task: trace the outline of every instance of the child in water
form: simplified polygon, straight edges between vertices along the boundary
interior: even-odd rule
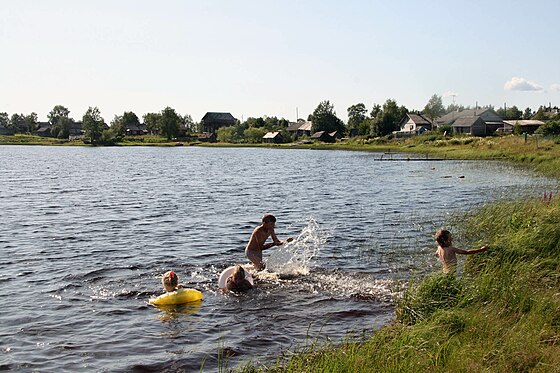
[[[245,271],[240,265],[236,265],[233,274],[227,278],[226,283],[226,289],[230,291],[239,292],[243,292],[253,288],[253,286],[250,281],[249,281],[244,277],[246,276]]]
[[[469,255],[487,251],[489,248],[485,245],[478,249],[470,250],[465,250],[453,247],[451,233],[447,230],[443,229],[439,229],[435,235],[435,239],[438,245],[438,248],[435,253],[435,256],[439,258],[443,266],[443,272],[446,274],[455,274],[457,266],[457,258],[456,254],[460,254]]]
[[[183,284],[179,284],[179,280],[177,275],[172,271],[168,271],[163,275],[162,280],[162,284],[166,292],[171,292],[175,291],[184,287],[184,285]]]
[[[277,237],[274,231],[276,219],[272,214],[265,214],[262,218],[262,224],[255,228],[246,247],[245,252],[246,257],[252,262],[256,270],[260,271],[264,269],[265,265],[262,260],[262,251],[266,249],[284,244],[286,242],[291,242],[294,238],[289,238],[285,241],[280,241]],[[273,242],[264,244],[268,237],[271,237]]]

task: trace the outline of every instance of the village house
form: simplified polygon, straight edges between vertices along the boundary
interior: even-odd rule
[[[37,135],[43,137],[50,137],[51,135],[51,126],[50,122],[38,122],[37,124],[37,128],[38,128],[36,132]]]
[[[217,130],[222,127],[226,127],[233,126],[237,123],[237,119],[233,117],[231,113],[213,112],[207,112],[204,116],[201,121],[203,132],[213,133],[215,134]]]
[[[404,117],[399,126],[399,133],[412,135],[416,134],[421,134],[428,130],[432,130],[432,125],[431,121],[422,115],[418,114],[409,113]]]
[[[144,124],[138,124],[126,123],[125,126],[125,131],[127,136],[138,136],[147,134],[147,126]]]
[[[463,133],[475,136],[486,136],[494,134],[498,129],[503,127],[504,123],[501,117],[492,109],[487,108],[485,109],[472,109],[449,113],[435,120],[437,125],[437,126],[450,125],[453,129],[453,133]]]
[[[304,122],[299,121],[301,122],[290,123],[286,130],[290,133],[291,133],[294,140],[296,140],[302,137],[307,136],[307,137],[311,136],[312,126],[312,122],[310,121],[302,121]]]
[[[328,143],[332,143],[336,142],[336,138],[329,133],[325,131],[318,131],[311,136],[310,139],[315,140],[316,140]]]
[[[262,139],[263,143],[277,143],[275,144],[283,143],[284,141],[282,134],[279,132],[269,132],[265,134]]]

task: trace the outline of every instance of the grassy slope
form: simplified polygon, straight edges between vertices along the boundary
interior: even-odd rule
[[[397,305],[395,323],[383,328],[366,341],[347,341],[340,345],[306,348],[266,369],[249,364],[241,369],[246,372],[260,370],[284,372],[363,372],[379,371],[388,372],[471,372],[475,371],[514,372],[536,371],[545,372],[560,371],[560,204],[557,200],[548,205],[540,201],[502,202],[487,206],[462,219],[466,231],[471,232],[478,242],[488,242],[493,249],[489,252],[468,257],[463,276],[459,280],[437,274],[410,284]]]

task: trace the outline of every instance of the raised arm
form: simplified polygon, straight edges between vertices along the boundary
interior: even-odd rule
[[[488,246],[485,245],[478,249],[468,250],[467,250],[455,248],[455,252],[459,254],[469,255],[487,251],[489,249]]]

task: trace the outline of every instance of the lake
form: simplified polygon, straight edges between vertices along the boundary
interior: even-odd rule
[[[380,162],[378,153],[261,148],[149,147],[58,147],[0,146],[0,294],[3,304],[0,313],[0,370],[37,371],[108,371],[153,370],[184,371],[217,370],[227,355],[229,368],[250,360],[256,363],[271,363],[284,352],[311,344],[366,336],[392,319],[394,313],[393,294],[396,280],[440,270],[434,253],[433,235],[450,217],[490,201],[521,196],[539,197],[557,182],[496,161],[450,161]],[[256,288],[243,295],[224,294],[217,289],[217,278],[223,269],[236,263],[247,264],[243,249],[264,212],[277,216],[276,231],[279,238],[296,237],[293,244],[264,251],[269,269],[256,277]],[[205,296],[200,303],[161,309],[148,305],[149,298],[162,294],[160,275],[172,269],[187,287],[198,288]]]

